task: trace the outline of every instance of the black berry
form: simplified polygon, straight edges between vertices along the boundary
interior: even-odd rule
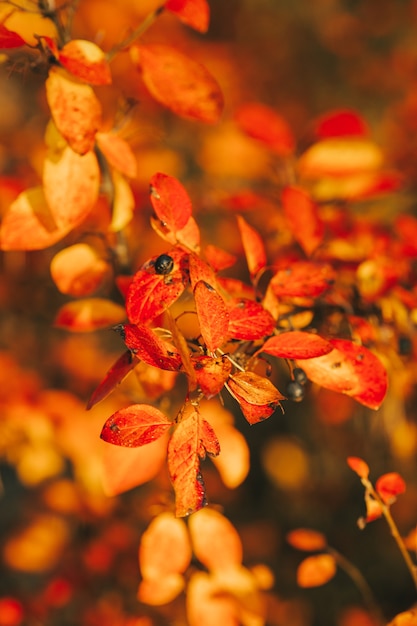
[[[306,374],[304,370],[301,368],[298,367],[294,368],[292,372],[294,380],[302,385],[306,384],[308,379]]]
[[[411,340],[408,336],[404,335],[400,335],[398,338],[398,350],[400,355],[405,356],[412,354],[413,349],[413,345]]]
[[[304,398],[305,390],[303,386],[299,382],[295,381],[290,381],[286,388],[286,397],[290,400],[296,402],[301,402]]]
[[[161,275],[165,275],[169,274],[172,270],[174,265],[174,261],[172,257],[166,254],[161,254],[155,261],[154,267],[156,273]]]

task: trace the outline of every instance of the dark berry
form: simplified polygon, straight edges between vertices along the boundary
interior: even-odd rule
[[[295,381],[290,381],[286,388],[286,397],[290,400],[296,402],[301,402],[304,398],[305,390],[303,386],[299,382]]]
[[[156,273],[161,275],[165,275],[169,274],[172,270],[174,265],[174,261],[172,257],[166,254],[161,254],[155,261],[154,267]]]
[[[306,384],[307,380],[308,380],[307,376],[305,372],[302,368],[297,367],[295,368],[294,368],[292,372],[294,380],[302,385]]]
[[[405,356],[412,354],[413,349],[413,345],[411,340],[409,336],[404,335],[400,335],[398,338],[398,350],[400,355]]]

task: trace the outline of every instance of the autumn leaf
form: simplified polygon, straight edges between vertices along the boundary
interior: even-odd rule
[[[174,233],[181,230],[186,224],[191,216],[192,210],[192,204],[187,192],[180,182],[175,178],[162,173],[157,173],[151,178],[150,185],[150,197],[153,208],[157,216],[164,226]]]
[[[142,324],[125,324],[115,328],[120,331],[126,345],[137,358],[145,362],[149,365],[162,369],[175,371],[179,369],[181,365],[181,357],[175,347],[162,339],[150,328]]]
[[[269,312],[265,310],[261,304],[253,300],[242,298],[234,298],[226,302],[229,315],[229,325],[228,332],[230,336],[235,339],[250,340],[256,340],[272,334],[275,327],[275,321]]]
[[[310,380],[326,388],[346,394],[352,397],[369,408],[376,409],[382,404],[387,390],[387,372],[379,358],[366,348],[348,340],[340,339],[335,339],[330,341],[334,348],[331,352],[325,355],[311,359],[305,359],[300,362],[300,367],[302,367]]]
[[[134,404],[115,413],[109,418],[104,425],[100,435],[101,439],[112,444],[127,447],[138,447],[152,442],[164,434],[173,425],[160,410],[150,405],[140,404]]]
[[[254,424],[267,418],[273,413],[284,397],[272,383],[266,378],[252,372],[246,371],[244,372],[239,372],[229,377],[227,385],[230,392],[240,405],[242,412],[249,423]]]
[[[73,150],[78,154],[83,155],[93,150],[95,142],[95,136],[101,124],[101,106],[91,86],[73,77],[61,68],[54,66],[50,68],[48,79],[46,81],[46,95],[53,119],[58,129]]]
[[[202,355],[193,357],[192,361],[195,371],[199,387],[206,398],[210,398],[220,393],[231,372],[232,367],[229,359],[225,356],[214,358],[210,356]]]
[[[328,112],[320,117],[315,124],[315,132],[317,136],[321,138],[342,137],[366,137],[369,133],[368,125],[362,117],[355,111],[347,109],[341,109]]]
[[[229,594],[225,594],[212,576],[205,572],[200,571],[193,574],[187,587],[186,603],[187,611],[187,617],[189,626],[211,626],[214,624],[225,626],[237,626],[241,623],[240,616],[241,612],[234,598]]]
[[[59,52],[58,57],[59,63],[71,74],[77,78],[93,85],[107,85],[112,82],[111,71],[104,52],[94,43],[88,40],[74,39],[66,43]]]
[[[163,239],[173,245],[179,244],[196,253],[199,253],[200,245],[200,231],[196,220],[191,216],[184,227],[174,233],[163,225],[160,220],[152,216],[150,220],[151,225],[155,232]]]
[[[182,294],[188,281],[187,262],[187,254],[179,248],[170,250],[169,255],[174,262],[173,269],[168,275],[155,273],[155,262],[158,257],[154,257],[146,265],[146,269],[139,270],[135,275],[128,289],[126,299],[126,310],[130,322],[140,324],[150,322],[168,308]]]
[[[204,249],[204,253],[207,260],[209,264],[215,272],[228,268],[234,265],[237,259],[235,255],[229,253],[218,247],[211,244],[208,244]]]
[[[367,479],[369,475],[370,470],[368,464],[362,459],[358,457],[348,457],[347,462],[349,466],[360,478]]]
[[[78,243],[63,249],[54,256],[50,265],[50,270],[53,281],[61,293],[79,297],[91,295],[96,291],[109,279],[112,274],[111,267],[107,260],[101,257],[98,252],[90,245],[83,243]]]
[[[288,331],[267,339],[260,350],[261,351],[276,357],[290,359],[309,359],[327,354],[333,350],[333,346],[330,342],[316,334],[302,331]]]
[[[263,143],[267,147],[280,156],[287,156],[293,153],[295,146],[295,142],[293,134],[286,120],[273,109],[263,104],[257,103],[248,103],[241,106],[237,111],[235,115],[236,120],[240,128],[248,135]]]
[[[306,255],[310,256],[321,244],[324,236],[324,226],[319,216],[317,204],[315,204],[308,193],[299,187],[292,186],[288,186],[283,189],[281,197],[283,209],[291,232],[296,240],[304,251]]]
[[[222,298],[213,287],[204,281],[201,280],[196,283],[194,290],[194,295],[198,319],[200,327],[200,331],[208,350],[212,353],[223,344],[227,338],[229,319],[227,308]]]
[[[119,385],[138,363],[138,361],[129,349],[120,356],[107,372],[104,378],[93,392],[87,404],[87,410],[91,409],[96,404],[108,396],[114,389],[118,385]]]
[[[191,517],[188,522],[194,554],[197,558],[209,571],[214,572],[218,570],[226,571],[242,563],[243,553],[242,544],[238,533],[230,521],[216,510],[209,508],[205,508]]]
[[[43,188],[38,186],[22,192],[10,206],[2,221],[0,233],[0,246],[2,250],[39,250],[51,246],[63,238],[69,232],[70,228],[58,228],[48,207]]]
[[[203,281],[215,289],[217,285],[216,275],[212,267],[205,261],[195,254],[191,254],[189,258],[190,282],[193,289],[199,281]]]
[[[137,163],[136,158],[129,144],[120,136],[113,132],[102,132],[100,131],[96,133],[96,140],[98,147],[103,154],[110,165],[120,173],[129,178],[135,178],[137,174]]]
[[[237,220],[240,233],[248,267],[251,278],[253,279],[258,275],[259,271],[265,267],[267,263],[266,254],[262,238],[256,230],[248,224],[242,216],[237,216]]]
[[[286,268],[278,270],[271,279],[270,284],[273,293],[278,297],[316,297],[320,295],[331,288],[336,276],[335,272],[330,265],[323,263],[317,263],[305,261],[296,261]]]
[[[336,573],[337,568],[335,558],[329,554],[320,554],[308,557],[301,562],[297,570],[297,582],[299,586],[304,588],[315,587],[323,585],[333,578]]]
[[[168,467],[171,480],[175,491],[176,501],[176,513],[177,517],[187,516],[200,509],[207,504],[204,482],[200,470],[200,460],[207,453],[214,456],[219,453],[219,446],[217,438],[212,428],[199,414],[198,409],[188,404],[183,410],[168,444]]]
[[[299,528],[291,531],[286,535],[286,539],[289,544],[296,549],[309,552],[312,551],[322,550],[326,548],[327,544],[326,537],[321,532],[310,529]]]
[[[301,176],[309,178],[314,178],[326,176],[341,177],[361,173],[373,172],[381,166],[383,161],[383,156],[379,147],[370,140],[361,138],[331,138],[322,140],[312,145],[300,158],[298,163]]]
[[[112,176],[113,196],[111,222],[109,227],[112,232],[119,232],[125,228],[131,221],[134,215],[135,203],[135,198],[130,185],[129,184],[122,174],[117,171],[113,171]]]
[[[3,23],[0,26],[0,49],[8,49],[21,47],[27,44],[25,41],[18,33],[8,29]]]
[[[101,298],[86,298],[81,300],[69,302],[61,307],[56,315],[54,324],[56,327],[75,332],[89,332],[110,327],[123,321],[126,315],[125,311],[123,307],[109,300]]]
[[[135,46],[131,50],[133,61],[140,67],[145,85],[155,99],[181,117],[211,124],[218,122],[223,108],[223,96],[219,85],[205,67],[173,47],[157,44]]]
[[[249,402],[242,397],[240,397],[233,393],[234,396],[238,402],[240,407],[241,411],[248,423],[252,425],[260,422],[270,417],[275,411],[279,403],[266,404],[260,405],[253,404]]]
[[[210,18],[210,8],[207,0],[166,0],[164,5],[166,9],[177,16],[181,22],[202,33],[207,32]]]
[[[384,503],[389,506],[395,502],[397,496],[405,492],[406,488],[406,484],[403,478],[397,472],[390,472],[379,477],[374,487]]]

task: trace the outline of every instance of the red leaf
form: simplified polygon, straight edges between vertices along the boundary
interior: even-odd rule
[[[269,312],[264,309],[262,305],[253,300],[242,298],[237,298],[227,302],[227,306],[229,313],[229,327],[228,332],[230,337],[234,339],[253,340],[259,339],[271,334],[275,326],[275,321]]]
[[[188,255],[182,250],[174,247],[169,253],[174,262],[173,270],[168,274],[156,274],[155,269],[156,256],[145,265],[146,269],[139,270],[135,275],[126,295],[126,310],[130,322],[138,324],[150,322],[168,308],[183,292],[188,281],[187,262]]]
[[[103,427],[100,437],[105,441],[114,445],[129,447],[138,447],[152,442],[164,434],[172,425],[163,413],[153,406],[142,404],[136,404],[120,410],[113,414],[106,422]]]
[[[125,140],[114,133],[108,132],[96,132],[96,138],[97,144],[100,150],[104,155],[109,164],[122,174],[129,178],[135,178],[137,174],[137,164],[135,155],[129,145]]]
[[[311,359],[302,360],[300,364],[310,380],[326,388],[343,393],[353,397],[359,402],[373,409],[379,408],[385,396],[387,389],[387,374],[385,368],[379,359],[366,348],[347,340],[339,339],[329,342],[334,346],[334,350],[323,356]]]
[[[215,272],[228,268],[234,265],[237,259],[235,255],[231,254],[216,246],[209,244],[204,249],[205,256],[208,262]]]
[[[209,24],[210,14],[210,9],[207,0],[166,0],[165,4],[165,8],[176,15],[184,23],[194,29],[202,33],[207,32]]]
[[[95,135],[101,124],[101,106],[91,86],[84,83],[71,76],[63,69],[55,66],[50,69],[48,78],[46,82],[46,95],[53,119],[59,131],[74,151],[82,155],[94,149]]]
[[[248,423],[252,425],[263,421],[271,416],[275,411],[279,403],[275,404],[255,405],[248,402],[242,397],[236,397],[236,399],[244,416]]]
[[[350,468],[361,478],[367,479],[369,475],[369,467],[365,461],[358,457],[348,457],[347,462]]]
[[[223,107],[223,96],[219,85],[204,66],[170,46],[155,44],[137,46],[132,49],[133,60],[140,66],[144,82],[150,93],[156,100],[182,117],[207,123],[215,123],[219,120]]]
[[[268,106],[258,103],[249,103],[240,107],[235,116],[240,128],[248,135],[256,139],[281,156],[287,156],[294,152],[295,142],[293,134],[285,119]]]
[[[177,371],[181,365],[181,358],[175,347],[161,339],[153,330],[143,324],[125,324],[120,327],[122,336],[127,347],[133,352],[135,356],[148,364],[161,369]]]
[[[110,68],[103,51],[97,45],[90,41],[73,39],[66,43],[59,52],[58,59],[60,64],[69,72],[76,77],[92,85],[106,85],[111,84],[112,80]]]
[[[217,282],[216,277],[214,271],[210,265],[206,262],[196,255],[192,254],[189,259],[190,281],[193,290],[198,281],[203,281],[215,289]]]
[[[333,345],[328,341],[318,335],[302,331],[289,331],[270,338],[265,342],[260,350],[261,351],[276,357],[291,359],[309,359],[327,354],[333,350]]]
[[[118,384],[120,384],[123,380],[135,366],[139,362],[132,354],[130,350],[126,350],[117,360],[108,371],[103,379],[92,394],[87,404],[87,409],[91,409],[96,404],[108,396]]]
[[[317,120],[315,132],[320,138],[343,137],[351,136],[362,137],[367,136],[369,132],[368,126],[362,117],[354,111],[346,109],[347,110],[332,111],[324,115]]]
[[[397,472],[391,472],[383,475],[376,481],[375,488],[381,498],[385,504],[390,505],[395,502],[396,498],[399,494],[404,493],[406,489],[406,484],[403,478]]]
[[[335,272],[331,266],[327,264],[300,261],[292,263],[288,268],[278,270],[271,280],[270,285],[273,292],[277,297],[317,297],[323,293],[331,287],[335,279]]]
[[[163,239],[173,245],[177,244],[182,245],[195,253],[199,253],[200,241],[200,233],[199,228],[194,218],[191,216],[184,227],[174,233],[163,225],[160,220],[153,217],[150,218],[151,225],[155,232]]]
[[[162,173],[156,173],[152,178],[150,182],[150,199],[155,212],[160,221],[170,230],[175,233],[183,228],[191,217],[192,209],[191,201],[185,189],[179,181],[175,178]]]
[[[56,327],[63,328],[69,331],[78,332],[89,332],[110,327],[121,322],[125,319],[125,311],[123,307],[109,300],[101,298],[86,298],[84,299],[70,302],[62,306],[59,310],[54,323]]]
[[[322,242],[324,233],[324,226],[319,216],[317,206],[303,189],[296,187],[285,187],[282,193],[282,202],[285,215],[294,238],[299,244],[307,255],[311,255]]]
[[[256,230],[250,226],[242,216],[237,216],[238,225],[240,233],[251,278],[255,278],[258,274],[258,272],[266,266],[267,262],[266,254],[262,238]]]
[[[227,337],[229,320],[228,312],[225,304],[222,298],[209,284],[204,281],[198,281],[194,289],[194,296],[196,305],[196,309],[200,327],[200,331],[208,350],[213,352],[224,343]]]
[[[200,470],[200,458],[204,458],[206,450],[214,455],[218,449],[218,443],[213,431],[207,422],[203,421],[195,407],[188,405],[181,416],[181,421],[177,424],[168,444],[168,466],[170,477],[174,487],[176,498],[176,516],[181,517],[186,516],[200,509],[207,504],[203,479]]]
[[[231,361],[225,356],[215,358],[203,355],[201,356],[197,356],[192,359],[199,387],[206,398],[210,398],[216,395],[221,391],[231,372]]]
[[[69,232],[70,228],[57,228],[45,198],[44,192],[41,187],[35,187],[22,192],[10,206],[2,221],[0,235],[0,246],[2,250],[38,250],[46,248],[54,244],[63,238]]]
[[[20,47],[26,45],[26,43],[19,34],[15,32],[8,29],[4,24],[0,24],[0,49],[8,49]]]

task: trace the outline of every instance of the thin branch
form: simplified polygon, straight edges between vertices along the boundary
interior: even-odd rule
[[[165,6],[161,5],[146,17],[144,21],[140,24],[138,28],[133,31],[130,35],[118,44],[111,50],[107,54],[107,60],[110,61],[122,50],[128,47],[137,39],[142,36],[145,31],[150,27],[163,12],[165,10]]]

